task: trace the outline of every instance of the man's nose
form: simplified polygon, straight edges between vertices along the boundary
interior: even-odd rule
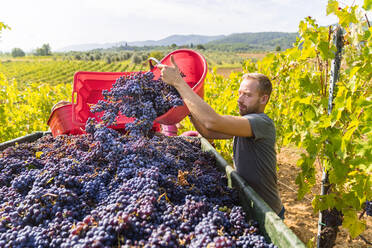
[[[242,96],[241,94],[238,98],[238,103],[242,103],[243,101],[242,100]]]

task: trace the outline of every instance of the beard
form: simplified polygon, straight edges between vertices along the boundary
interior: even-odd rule
[[[259,111],[259,107],[260,107],[258,103],[254,104],[256,105],[251,106],[247,106],[241,105],[239,103],[239,112],[241,116],[248,115],[246,114],[258,113]]]

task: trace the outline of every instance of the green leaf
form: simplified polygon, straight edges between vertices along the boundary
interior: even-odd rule
[[[316,57],[316,53],[314,47],[304,47],[304,49],[300,52],[302,52],[301,56],[299,58],[300,60],[305,59],[312,58]]]
[[[337,204],[337,197],[335,194],[331,193],[327,195],[316,195],[313,200],[312,203],[313,208],[315,213],[319,211],[322,211],[327,209],[332,208]]]
[[[306,121],[311,121],[315,120],[316,114],[316,113],[312,107],[310,106],[305,109],[304,117]]]
[[[352,208],[356,209],[360,208],[360,203],[358,199],[354,193],[352,192],[344,194],[343,193],[342,198],[344,203],[343,208],[348,208],[352,207]]]
[[[327,15],[332,14],[330,13],[335,13],[338,9],[338,2],[335,0],[329,0],[327,5],[326,12]]]
[[[346,108],[351,114],[352,110],[352,102],[353,98],[352,97],[348,97],[350,98],[347,98],[346,104]]]
[[[348,129],[346,133],[344,134],[343,138],[347,140],[348,141],[349,141],[356,128],[358,128],[359,124],[359,120],[356,119],[356,120],[351,121],[350,124],[349,124],[347,129]]]
[[[333,59],[334,57],[334,53],[330,50],[329,45],[329,43],[325,41],[320,41],[318,47],[318,48],[320,52],[320,56],[325,60],[329,59]]]
[[[341,119],[343,111],[344,111],[344,107],[342,107],[338,109],[336,113],[337,113],[336,118],[337,122],[338,121]]]
[[[312,99],[312,95],[310,95],[305,98],[300,99],[299,102],[300,103],[304,103],[302,104],[309,105],[310,104]]]
[[[365,221],[362,221],[358,219],[357,212],[352,210],[348,210],[343,212],[344,216],[344,218],[342,226],[348,230],[352,238],[356,238],[358,236],[365,230],[366,226],[366,225]]]
[[[371,10],[372,8],[372,0],[364,0],[364,3],[363,8],[367,11]]]
[[[332,167],[332,170],[329,171],[329,179],[331,183],[340,184],[344,183],[347,179],[348,171],[349,173],[349,168],[347,165],[336,159],[333,159],[330,163]]]
[[[304,154],[300,154],[302,158],[297,161],[297,164],[302,170],[296,178],[296,182],[299,186],[298,194],[298,198],[301,199],[305,196],[305,194],[309,192],[312,187],[315,183],[315,176],[314,163],[314,159],[309,157]]]
[[[318,128],[326,128],[331,126],[331,116],[327,115],[324,115],[320,117],[319,120]]]
[[[305,195],[305,194],[309,192],[311,188],[309,184],[307,182],[303,174],[304,173],[299,173],[297,176],[295,181],[298,186],[299,186],[297,198],[301,200]]]
[[[338,11],[337,17],[338,15],[339,19],[339,22],[341,26],[345,28],[349,26],[347,25],[350,25],[350,23],[357,23],[358,21],[355,14],[355,10],[356,6],[355,7],[351,7],[351,12],[347,12],[347,10],[343,9],[342,11]]]
[[[362,67],[356,66],[352,68],[350,72],[350,78],[349,76],[350,80],[361,68]]]

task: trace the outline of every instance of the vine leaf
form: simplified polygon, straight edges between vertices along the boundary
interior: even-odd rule
[[[344,216],[343,227],[347,229],[348,229],[349,232],[351,237],[354,238],[355,238],[359,235],[365,230],[366,226],[366,224],[364,220],[359,220],[357,215],[356,211],[349,210],[343,212]]]
[[[328,15],[332,13],[335,13],[338,9],[339,5],[338,7],[338,2],[335,0],[331,0],[327,2],[329,3],[328,4],[326,10],[326,14]]]
[[[367,11],[371,10],[372,8],[372,0],[364,0],[364,3],[363,8]]]

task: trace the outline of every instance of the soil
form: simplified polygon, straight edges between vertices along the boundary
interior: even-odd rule
[[[301,151],[294,147],[285,147],[280,150],[277,155],[278,167],[279,167],[278,174],[278,185],[282,200],[286,210],[284,223],[306,244],[312,239],[316,242],[318,215],[318,213],[313,213],[311,202],[312,198],[310,194],[301,200],[297,200],[297,185],[295,184],[295,180],[300,170],[300,168],[296,166],[296,162],[300,157]],[[367,247],[372,247],[372,245],[369,245],[359,237],[351,239],[346,229],[341,227],[337,237],[335,248],[352,247],[352,248]],[[367,228],[361,235],[370,242],[372,242],[372,217],[367,217],[365,214],[363,218],[367,220]],[[313,189],[313,193],[317,193],[320,192],[321,170],[317,164],[319,174],[317,174],[317,183]]]

